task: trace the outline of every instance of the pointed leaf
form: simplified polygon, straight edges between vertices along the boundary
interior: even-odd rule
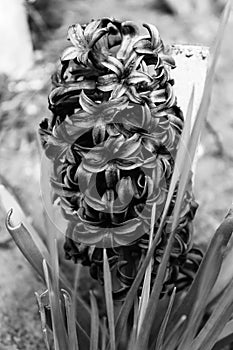
[[[159,331],[156,343],[156,347],[155,350],[162,350],[163,348],[163,343],[165,335],[165,332],[169,318],[171,313],[171,309],[172,309],[175,298],[176,290],[176,288],[174,288],[172,294],[170,298],[168,307]]]
[[[42,303],[41,299],[41,295],[39,295],[36,291],[35,293],[39,309],[40,316],[41,322],[42,332],[44,340],[46,347],[47,350],[51,350],[49,343],[48,333],[47,330],[46,317],[44,305]]]
[[[8,214],[12,207],[14,209],[14,215],[12,215],[13,213],[9,214],[9,216],[11,216],[11,221],[14,225],[14,223],[23,222],[24,226],[25,226],[27,231],[29,231],[32,237],[41,253],[47,257],[48,257],[48,251],[46,246],[41,238],[40,232],[39,232],[35,229],[33,225],[30,224],[29,219],[26,215],[25,210],[25,208],[23,208],[23,203],[20,203],[18,199],[13,192],[11,194],[10,192],[6,186],[0,184],[0,199],[1,205],[6,214]]]
[[[69,346],[69,350],[79,350],[78,342],[78,338],[76,328],[75,311],[74,307],[74,303],[71,298],[71,297],[67,291],[63,289],[61,291],[63,294],[64,299],[65,303],[66,316],[67,328],[68,338]]]
[[[152,260],[151,260],[146,270],[143,286],[140,302],[139,308],[138,325],[138,331],[140,331],[141,325],[145,315],[147,306],[148,304],[150,294],[151,282],[152,262]],[[152,243],[155,223],[156,209],[156,203],[154,203],[152,207],[151,219],[150,232],[149,243],[148,247],[150,250]]]
[[[48,267],[45,260],[43,260],[43,266],[45,277],[46,283],[48,288],[50,305],[51,309],[52,324],[52,328],[54,337],[54,340],[55,350],[58,350],[69,349],[68,344],[68,340],[64,322],[64,317],[61,310],[60,303],[60,295],[53,289],[53,285],[49,271]]]
[[[105,247],[103,252],[104,256],[104,287],[106,303],[107,315],[109,331],[110,339],[110,348],[111,350],[115,350],[115,335],[114,314],[114,309],[113,305],[112,288],[111,274],[110,270],[107,255]]]
[[[224,346],[225,346],[233,342],[233,319],[226,324],[219,337],[217,342],[213,348],[213,350],[220,350],[224,348]]]
[[[188,317],[186,329],[193,333],[193,329],[191,323],[195,329],[198,325],[192,324],[199,319],[203,312],[203,308],[208,301],[208,295],[211,290],[220,270],[221,264],[223,259],[224,251],[232,234],[233,228],[233,214],[231,209],[230,211],[222,224],[220,225],[212,239],[205,255],[194,280],[187,294],[179,307],[169,322],[167,334],[172,330],[173,326],[180,319],[181,315],[185,315]],[[186,340],[183,344],[187,344]],[[186,336],[190,337],[188,334]]]
[[[106,348],[107,340],[107,332],[106,317],[104,317],[103,320],[103,328],[101,332],[101,350],[106,350],[107,346]]]
[[[91,309],[91,327],[90,346],[90,350],[98,350],[99,331],[99,315],[98,308],[97,304],[96,299],[92,291],[90,291]]]
[[[222,331],[227,321],[232,317],[233,309],[233,297],[232,293],[233,285],[233,279],[222,295],[216,307],[213,311],[210,317],[198,335],[194,340],[190,346],[190,350],[200,350],[204,349],[207,350],[211,350],[216,342]],[[219,350],[222,348],[218,347]]]
[[[21,222],[18,226],[12,226],[11,216],[12,214],[12,209],[8,214],[6,221],[6,226],[9,232],[14,240],[16,244],[23,254],[28,261],[36,271],[40,277],[44,280],[43,263],[45,256],[41,254],[37,246],[31,236],[29,232]],[[80,316],[77,321],[82,323],[83,315],[86,315],[87,318],[89,318],[90,310],[86,303],[82,300],[78,294],[76,294],[76,298],[77,308],[79,311],[79,316],[82,315],[82,319]],[[64,275],[60,273],[59,283],[60,287],[67,290],[70,295],[71,292],[71,288],[70,284]],[[50,258],[47,262],[48,266],[50,263]]]
[[[16,226],[12,226],[11,215],[12,217],[13,210],[11,209],[8,214],[6,220],[6,226],[13,239],[18,247],[21,251],[22,253],[32,266],[37,272],[40,277],[44,280],[43,268],[42,264],[44,257],[37,247],[30,234],[26,228],[22,223]]]
[[[153,240],[151,248],[149,249],[145,258],[129,291],[126,298],[121,310],[119,313],[117,321],[116,328],[117,339],[122,332],[124,327],[133,304],[133,300],[137,294],[138,289],[144,276],[147,267],[152,257],[157,244],[160,238],[167,214],[173,195],[178,179],[180,175],[180,169],[182,169],[182,164],[191,165],[191,161],[187,163],[187,147],[183,145],[185,141],[187,142],[186,137],[181,139],[179,148],[176,156],[175,167],[173,173],[166,200],[161,219],[159,227],[157,231]],[[187,113],[186,121],[182,135],[186,135],[190,130],[190,120],[192,115],[193,99],[192,95],[189,104],[188,115]]]

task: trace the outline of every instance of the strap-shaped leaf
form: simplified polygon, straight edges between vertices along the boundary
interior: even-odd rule
[[[49,254],[47,248],[41,238],[39,228],[41,232],[41,228],[37,227],[37,231],[35,228],[30,222],[29,218],[26,214],[26,210],[23,206],[24,203],[21,202],[14,192],[14,189],[11,184],[7,182],[1,175],[0,180],[2,184],[0,184],[0,199],[1,207],[6,214],[9,212],[11,208],[14,208],[14,216],[11,221],[14,223],[22,222],[26,228],[30,233],[38,248],[43,255]]]
[[[98,350],[99,332],[99,315],[98,308],[97,304],[96,299],[92,291],[90,291],[91,310],[91,327],[90,346],[90,350]]]
[[[213,311],[210,317],[202,329],[194,340],[190,345],[190,350],[211,350],[216,342],[226,323],[232,315],[233,311],[233,296],[232,292],[233,288],[233,280],[229,284],[219,300],[216,307]],[[220,347],[221,343],[215,345],[218,350],[223,349]]]
[[[46,350],[51,350],[49,343],[48,333],[47,328],[47,322],[46,317],[45,308],[42,302],[42,295],[39,295],[39,293],[35,292],[36,297],[39,309],[41,322],[43,338],[46,346]]]
[[[103,252],[104,258],[104,288],[106,304],[109,331],[110,343],[110,348],[111,350],[115,350],[115,334],[114,313],[113,301],[112,292],[112,284],[111,275],[107,254],[105,247]]]
[[[150,295],[151,281],[152,261],[150,261],[146,270],[144,280],[142,292],[139,306],[138,325],[138,331],[140,331],[140,329],[143,319],[144,318]],[[155,222],[156,206],[155,202],[152,208],[151,220],[150,229],[149,248],[151,247],[153,239],[154,228]]]
[[[172,294],[170,298],[168,307],[162,323],[159,331],[157,339],[156,344],[155,350],[162,350],[164,340],[165,332],[170,315],[171,311],[172,308],[174,303],[176,291],[176,288],[174,288]]]
[[[22,223],[16,226],[12,226],[11,217],[13,210],[10,210],[7,216],[6,221],[6,226],[8,230],[16,244],[23,254],[28,261],[36,271],[41,278],[45,281],[44,277],[43,266],[43,261],[45,257],[39,250],[37,246],[31,236],[30,233]],[[81,327],[85,328],[85,325],[83,323],[83,314],[88,318],[90,317],[90,309],[84,301],[80,298],[78,294],[76,294],[76,302],[78,313],[78,321]],[[71,290],[70,285],[68,281],[64,275],[60,273],[59,283],[60,287],[68,291],[69,294],[71,294]],[[50,262],[48,258],[47,264],[51,268]]]
[[[167,331],[167,340],[165,343],[164,348],[169,347],[169,344],[174,344],[173,338],[169,337],[169,332],[171,332],[174,324],[178,322],[183,315],[187,315],[186,332],[192,332],[193,336],[193,327],[195,330],[199,323],[198,322],[203,313],[205,305],[208,301],[208,296],[214,284],[219,273],[225,249],[233,231],[233,213],[231,209],[227,216],[221,225],[220,225],[211,241],[206,253],[200,266],[195,279],[182,303],[176,311],[171,319],[170,319]],[[187,344],[186,340],[184,344]]]
[[[69,350],[79,350],[78,339],[77,331],[76,326],[75,314],[74,309],[74,303],[71,298],[71,297],[67,291],[63,289],[61,290],[64,298],[66,315],[67,329],[69,346]]]
[[[159,297],[162,290],[163,285],[167,267],[173,244],[177,225],[178,225],[180,213],[186,188],[190,174],[190,171],[193,158],[188,159],[189,153],[188,142],[189,144],[189,138],[185,137],[187,129],[190,123],[187,123],[185,126],[176,160],[175,167],[171,181],[171,185],[169,189],[169,193],[173,193],[174,190],[172,186],[176,185],[175,179],[179,178],[178,188],[175,205],[173,213],[172,222],[171,232],[160,264],[157,273],[152,290],[150,298],[138,339],[137,350],[146,347],[148,343],[150,335],[150,329],[147,325],[147,323],[152,324],[156,314],[159,301]],[[190,104],[189,102],[188,119],[189,119],[192,113],[193,99],[193,93],[191,96]],[[166,211],[164,211],[162,218],[166,215]],[[182,169],[182,172],[179,171]]]
[[[143,278],[146,270],[150,262],[152,257],[158,241],[160,237],[170,204],[176,186],[180,175],[180,171],[185,163],[187,170],[190,169],[192,162],[187,156],[187,145],[188,139],[187,135],[189,135],[191,122],[190,121],[192,115],[193,101],[194,94],[192,93],[190,98],[186,121],[182,135],[182,139],[177,153],[175,165],[169,189],[161,219],[159,227],[152,242],[150,249],[149,249],[145,258],[129,291],[126,298],[124,303],[118,316],[116,327],[117,339],[122,332],[127,321],[128,316],[132,307],[134,298],[136,297],[138,289]],[[160,287],[159,287],[157,283],[157,288],[161,289],[162,278],[166,265],[165,256],[164,258],[164,263],[162,267],[160,279],[159,283]],[[172,236],[166,254],[166,260],[168,256],[168,249],[171,249]]]
[[[178,322],[182,315],[188,315],[186,331],[182,341],[179,346],[179,350],[187,348],[196,332],[198,326],[198,322],[202,318],[204,303],[205,303],[218,275],[222,263],[223,257],[222,250],[223,252],[232,233],[232,213],[230,212],[227,218],[217,231],[213,239],[210,244],[209,248],[198,271],[197,275],[188,293],[174,319],[171,320],[171,326],[173,322]],[[194,123],[188,149],[189,149],[191,159],[193,159],[195,152],[195,147],[199,141],[200,132],[203,128],[204,123],[210,102],[211,93],[214,79],[214,74],[217,61],[220,51],[221,43],[230,13],[231,7],[230,2],[228,2],[220,24],[208,71],[201,103]],[[195,299],[196,303],[192,303]]]
[[[48,267],[45,260],[43,260],[43,266],[46,284],[48,289],[49,300],[51,309],[52,324],[52,328],[54,341],[55,350],[61,350],[65,349],[70,350],[69,348],[69,344],[66,330],[65,328],[64,317],[61,310],[60,297],[60,293],[57,292],[54,288],[54,284],[52,280],[52,277],[51,272]]]
[[[24,225],[25,224],[20,223],[19,225],[15,226],[12,225],[11,217],[13,212],[13,209],[11,209],[8,214],[6,220],[6,226],[14,241],[25,257],[31,265],[37,272],[40,277],[45,281],[44,277],[43,268],[43,261],[44,257],[38,248],[31,236],[29,232]]]
[[[215,344],[213,348],[213,350],[219,350],[225,348],[223,347],[233,342],[233,319],[226,324],[219,337],[218,336],[218,340]]]

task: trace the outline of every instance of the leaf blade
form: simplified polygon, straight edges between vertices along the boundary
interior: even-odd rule
[[[115,350],[115,333],[114,314],[114,310],[112,294],[112,287],[111,274],[107,256],[106,248],[105,247],[103,251],[104,259],[104,289],[106,302],[107,316],[109,329],[110,343],[110,348],[111,350]]]
[[[92,291],[90,291],[91,309],[91,327],[90,346],[90,350],[98,350],[99,328],[99,317],[98,308],[97,304],[96,299]]]
[[[43,267],[45,276],[45,280],[47,285],[49,296],[50,305],[51,309],[52,325],[53,336],[54,340],[55,350],[60,350],[67,349],[69,350],[69,344],[65,327],[64,320],[61,309],[60,304],[60,298],[56,291],[55,289],[54,291],[54,285],[51,279],[51,276],[47,264],[45,260],[43,260]]]

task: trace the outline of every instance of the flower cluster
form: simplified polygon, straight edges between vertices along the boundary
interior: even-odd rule
[[[103,247],[107,248],[109,262],[119,281],[119,289],[115,291],[115,298],[122,298],[129,288],[148,248],[150,225],[152,206],[156,203],[156,231],[165,202],[174,166],[174,161],[183,125],[183,114],[177,105],[173,90],[173,82],[170,77],[170,69],[175,68],[175,62],[164,46],[157,29],[152,25],[143,25],[148,32],[141,36],[137,26],[131,22],[121,22],[107,17],[84,25],[75,24],[69,28],[68,38],[73,45],[66,49],[61,58],[61,67],[53,77],[53,88],[49,96],[49,107],[53,114],[52,121],[44,120],[40,126],[41,139],[46,155],[53,161],[53,173],[51,181],[54,192],[54,199],[58,199],[63,214],[69,223],[67,230],[65,247],[66,257],[90,266],[91,275],[101,281],[103,277]],[[164,288],[174,283],[184,286],[192,280],[192,275],[197,269],[201,256],[200,252],[192,247],[192,220],[197,207],[190,187],[187,191],[175,237],[175,242],[168,268],[167,278]],[[153,267],[153,276],[155,276],[169,233],[169,220],[168,218],[162,236],[155,251]]]

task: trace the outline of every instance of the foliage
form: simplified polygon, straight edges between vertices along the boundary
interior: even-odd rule
[[[47,350],[51,349],[48,338],[49,327],[53,332],[55,350],[102,349],[129,349],[184,350],[188,349],[197,350],[220,350],[233,339],[233,331],[231,318],[233,311],[232,281],[227,285],[222,293],[216,297],[214,301],[209,299],[209,295],[218,277],[223,260],[233,229],[233,210],[231,209],[224,220],[215,233],[206,252],[190,288],[182,292],[178,293],[175,286],[171,294],[162,299],[160,297],[166,275],[166,271],[174,240],[174,236],[190,174],[190,169],[209,106],[215,67],[230,10],[228,3],[222,20],[207,75],[203,96],[194,126],[190,128],[190,121],[193,105],[193,93],[191,97],[182,136],[175,161],[175,171],[173,172],[165,205],[156,235],[151,239],[147,254],[131,286],[123,303],[115,305],[112,296],[112,282],[111,269],[105,247],[103,253],[103,275],[106,306],[106,318],[100,319],[98,307],[94,293],[90,292],[91,308],[79,298],[78,294],[73,294],[68,282],[59,270],[57,244],[53,233],[49,234],[49,249],[39,247],[23,224],[14,227],[11,220],[12,211],[9,213],[6,224],[10,233],[25,256],[48,286],[46,292],[37,296],[40,311]],[[169,206],[177,186],[177,193],[173,212],[171,229],[154,282],[152,290],[150,290],[150,278],[151,260],[168,213]],[[143,287],[140,299],[138,291],[143,280]],[[154,214],[152,210],[151,227],[154,227]],[[83,323],[84,318],[89,319],[89,326]],[[188,155],[191,161],[186,161]]]

